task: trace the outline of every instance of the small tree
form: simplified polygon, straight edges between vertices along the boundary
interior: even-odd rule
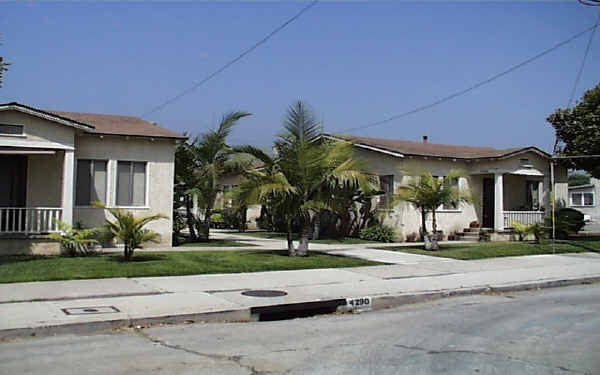
[[[409,171],[404,174],[412,177],[410,182],[407,185],[399,187],[392,201],[392,207],[400,201],[408,202],[421,212],[422,230],[425,242],[425,250],[438,250],[437,227],[436,212],[441,206],[455,204],[472,202],[471,193],[468,189],[460,190],[455,184],[460,177],[467,178],[467,173],[459,170],[450,170],[447,176],[440,178],[435,177],[429,172],[419,172]],[[426,227],[426,215],[430,211],[432,215],[432,225],[433,233],[429,234]]]
[[[47,237],[60,242],[62,252],[72,257],[80,255],[89,255],[95,253],[94,251],[89,249],[90,244],[99,242],[91,237],[95,236],[100,230],[100,228],[82,229],[75,229],[66,223],[60,220],[56,220],[59,227],[59,232],[55,233],[50,233]]]
[[[136,248],[141,248],[142,244],[146,242],[157,242],[161,239],[159,234],[143,227],[150,222],[168,217],[162,214],[154,214],[136,218],[131,211],[125,211],[115,208],[107,208],[101,204],[95,204],[96,207],[107,209],[115,220],[111,221],[107,219],[105,221],[105,228],[116,238],[124,244],[124,260],[130,261]]]
[[[559,155],[565,156],[600,155],[600,84],[592,89],[587,91],[580,102],[574,108],[558,109],[546,119],[555,129],[557,141],[559,142]],[[566,166],[570,168],[586,171],[596,178],[600,178],[600,163],[598,158],[575,158],[571,159],[562,159],[561,162]]]

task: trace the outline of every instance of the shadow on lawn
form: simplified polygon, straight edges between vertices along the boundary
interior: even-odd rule
[[[167,259],[166,255],[156,254],[134,254],[130,261],[126,261],[123,255],[113,255],[109,256],[108,260],[112,262],[123,263],[137,263],[146,262],[161,261]]]

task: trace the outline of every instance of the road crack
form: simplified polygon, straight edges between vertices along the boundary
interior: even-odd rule
[[[205,353],[184,347],[180,345],[170,344],[164,340],[152,336],[143,331],[142,329],[134,328],[134,333],[143,338],[153,343],[172,350],[180,351],[197,356],[211,359],[219,361],[229,362],[233,363],[242,368],[250,371],[249,375],[266,375],[270,373],[270,371],[262,371],[255,368],[256,366],[246,365],[241,362],[245,356],[241,355],[232,355],[234,356],[209,353]]]
[[[447,354],[467,354],[482,355],[487,356],[498,357],[506,360],[515,361],[548,368],[555,369],[576,374],[582,374],[587,375],[588,373],[580,371],[567,368],[563,366],[553,366],[524,359],[516,357],[508,356],[496,353],[485,352],[483,351],[453,349],[441,350],[435,350],[423,348],[423,347],[398,344],[394,344],[395,347],[397,347],[409,350],[421,351],[426,353],[430,355]]]

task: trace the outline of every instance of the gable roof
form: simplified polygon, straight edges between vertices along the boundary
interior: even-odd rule
[[[78,128],[88,133],[107,135],[136,136],[181,139],[186,139],[187,137],[173,131],[154,124],[137,117],[121,115],[70,112],[51,110],[44,110],[28,106],[15,102],[0,104],[0,109],[14,109],[66,125]]]
[[[536,153],[545,158],[551,158],[551,155],[533,146],[516,148],[500,149],[489,147],[437,144],[426,142],[422,142],[364,137],[359,137],[340,134],[324,134],[325,137],[350,141],[354,142],[357,147],[361,147],[401,157],[408,156],[415,156],[445,158],[456,159],[488,159],[505,158],[531,151]]]

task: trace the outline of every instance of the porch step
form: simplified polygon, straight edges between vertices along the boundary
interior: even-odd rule
[[[478,242],[479,240],[479,233],[477,232],[465,232],[461,233],[457,233],[458,238],[463,241]]]
[[[489,228],[480,228],[476,227],[478,228],[464,228],[462,233],[457,233],[457,235],[460,239],[461,240],[465,241],[478,242],[481,229],[491,229]]]

